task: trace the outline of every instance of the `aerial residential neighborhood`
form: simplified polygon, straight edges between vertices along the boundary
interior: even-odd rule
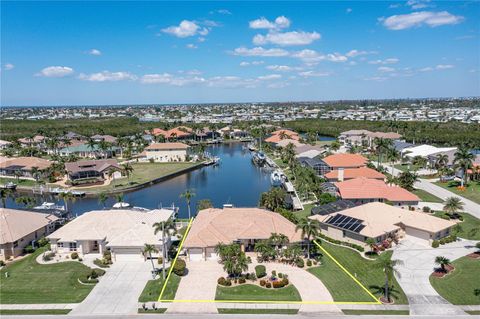
[[[476,1],[405,0],[401,1],[200,1],[80,2],[72,1],[0,2],[2,36],[0,74],[0,318],[287,318],[472,318],[480,316],[480,84],[479,69],[480,3]]]

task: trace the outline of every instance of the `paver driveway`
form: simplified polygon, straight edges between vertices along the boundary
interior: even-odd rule
[[[403,265],[396,266],[400,275],[397,279],[408,298],[410,306],[410,315],[429,315],[466,314],[460,308],[449,303],[436,292],[434,288],[430,285],[429,278],[435,267],[434,261],[436,256],[444,256],[452,260],[454,260],[475,251],[475,241],[460,241],[444,245],[436,249],[431,247],[423,246],[420,243],[407,239],[401,242],[394,250],[392,258],[403,261]]]
[[[69,313],[75,315],[115,314],[136,314],[138,307],[138,299],[148,280],[152,279],[151,274],[151,264],[149,260],[145,262],[138,258],[122,258],[114,263],[108,270],[84,301]]]

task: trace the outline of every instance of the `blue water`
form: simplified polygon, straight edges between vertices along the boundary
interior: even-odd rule
[[[260,194],[270,189],[270,172],[252,165],[250,152],[243,150],[241,143],[226,144],[213,146],[206,149],[210,153],[221,158],[221,165],[204,167],[148,187],[124,194],[124,200],[132,205],[153,209],[158,207],[175,205],[180,207],[179,217],[188,217],[187,207],[184,199],[179,197],[186,189],[194,189],[196,195],[191,202],[192,213],[196,212],[196,202],[201,199],[210,199],[216,207],[221,207],[227,203],[232,204],[236,207],[250,207],[258,205]],[[85,212],[103,208],[96,198],[82,198],[70,205],[71,212],[75,215],[80,215]],[[57,202],[63,206],[63,202],[49,198],[37,198],[38,205],[44,200]],[[7,203],[7,207],[12,208],[19,207],[10,199]],[[107,201],[106,206],[111,207],[116,201],[112,198]]]

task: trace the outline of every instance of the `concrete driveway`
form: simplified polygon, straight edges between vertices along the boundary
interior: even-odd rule
[[[410,306],[410,315],[465,315],[462,309],[449,303],[436,292],[434,288],[430,285],[429,278],[435,267],[434,259],[438,256],[444,256],[453,261],[476,250],[474,246],[476,241],[461,241],[448,244],[435,248],[423,246],[418,242],[413,241],[409,239],[405,239],[399,245],[395,247],[392,258],[403,261],[403,265],[396,266],[400,276],[397,276],[397,280],[408,298]]]
[[[136,314],[138,307],[138,299],[148,280],[152,279],[151,272],[151,265],[150,261],[144,261],[139,258],[118,258],[116,262],[107,269],[105,274],[84,301],[75,308],[70,314],[75,315],[89,315],[112,314],[116,315],[125,314]]]

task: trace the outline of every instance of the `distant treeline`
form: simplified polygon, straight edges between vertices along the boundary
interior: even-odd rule
[[[464,144],[474,148],[480,148],[480,124],[468,124],[456,122],[439,123],[429,122],[410,122],[376,121],[329,120],[311,119],[306,119],[272,124],[290,128],[301,133],[315,132],[321,135],[336,137],[342,132],[353,129],[365,129],[370,131],[397,132],[403,135],[408,142],[423,143],[429,143],[441,145],[459,145]],[[96,134],[106,134],[116,136],[123,136],[136,134],[155,127],[164,128],[169,128],[181,124],[179,123],[140,122],[137,118],[129,118],[70,119],[66,120],[1,120],[0,125],[0,139],[11,140],[42,132],[47,135],[53,132],[61,133],[71,131],[82,135],[89,136]],[[236,123],[241,127],[246,129],[250,126],[257,125],[259,122]],[[198,128],[212,125],[204,124],[193,125],[187,122],[186,126]],[[216,124],[215,128],[223,127],[223,124]]]

